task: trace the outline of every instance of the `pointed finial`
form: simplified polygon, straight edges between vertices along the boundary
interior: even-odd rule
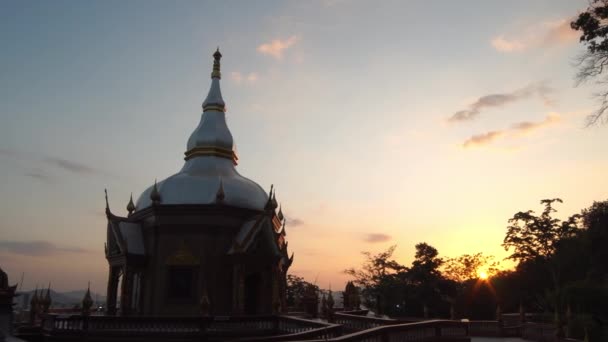
[[[221,79],[220,65],[220,61],[222,57],[222,55],[219,50],[219,45],[216,51],[213,55],[214,58],[213,69],[211,76],[211,78],[216,78]]]
[[[31,299],[30,300],[30,306],[33,308],[37,305],[39,300],[38,295],[38,284],[36,284],[36,287]]]
[[[268,199],[266,204],[265,206],[265,210],[269,210],[269,211],[273,209],[272,206],[273,186],[274,187],[272,183],[270,189],[268,196]]]
[[[275,209],[278,207],[278,203],[276,199],[276,191],[273,192],[272,201],[272,208]]]
[[[222,178],[220,176],[220,180],[218,188],[216,195],[216,202],[219,203],[223,202],[225,195],[224,189],[223,182]]]
[[[279,210],[277,216],[280,221],[283,221],[284,217],[283,213],[282,212],[282,207],[283,206],[279,205]]]
[[[90,291],[90,282],[89,280],[87,290],[83,298],[82,303],[82,314],[86,316],[90,314],[90,310],[93,304],[93,302]]]
[[[105,201],[106,205],[105,210],[106,216],[110,216],[111,214],[110,208],[109,207],[109,203],[107,189],[104,189],[105,197]]]
[[[50,291],[50,281],[45,295],[41,300],[40,302],[41,302],[43,310],[44,313],[48,313],[48,311],[50,307],[52,301]]]
[[[153,204],[159,204],[161,200],[161,197],[159,191],[158,192],[157,180],[155,179],[154,185],[152,190],[150,194],[150,199],[151,199]]]
[[[134,204],[133,201],[132,193],[131,192],[130,199],[126,208],[130,216],[135,209],[136,209]]]

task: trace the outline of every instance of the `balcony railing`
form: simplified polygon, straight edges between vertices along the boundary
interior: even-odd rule
[[[386,342],[390,341],[417,342],[433,342],[437,341],[466,342],[470,341],[468,330],[468,324],[465,322],[442,320],[431,320],[422,322],[388,325],[374,328],[326,340],[329,341],[336,341],[353,342],[357,341],[366,342]]]
[[[253,340],[259,337],[266,341],[285,341],[290,336],[300,335],[307,338],[328,338],[340,335],[340,326],[326,323],[285,316],[241,316],[187,317],[127,317],[105,316],[60,316],[51,314],[44,316],[42,323],[43,332],[49,337],[57,339],[75,337],[99,338],[113,336],[146,337],[154,339],[173,338],[206,337],[226,339]]]

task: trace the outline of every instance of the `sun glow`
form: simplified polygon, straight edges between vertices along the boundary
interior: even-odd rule
[[[487,280],[489,277],[488,273],[484,270],[478,270],[478,275],[479,279],[483,280]]]

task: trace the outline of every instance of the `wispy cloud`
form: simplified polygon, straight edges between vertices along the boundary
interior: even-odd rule
[[[518,52],[534,48],[543,47],[551,47],[565,45],[578,41],[578,33],[570,27],[571,18],[552,21],[547,21],[537,25],[532,26],[511,34],[501,34],[491,39],[491,45],[498,51],[507,53]]]
[[[297,218],[294,218],[286,217],[286,225],[290,227],[296,227],[304,225],[305,222],[301,219]]]
[[[560,119],[559,115],[551,112],[544,120],[535,122],[531,121],[524,121],[513,124],[507,129],[490,131],[485,133],[474,135],[469,138],[463,143],[463,147],[466,148],[487,145],[500,138],[511,136],[523,135],[544,127],[557,123]]]
[[[22,175],[44,182],[49,183],[53,180],[51,176],[47,174],[40,170],[34,170],[26,172]]]
[[[294,35],[284,40],[279,39],[271,40],[271,42],[262,44],[257,47],[257,51],[265,55],[271,56],[278,60],[282,59],[284,55],[284,51],[290,48],[297,43],[299,39],[297,36]]]
[[[463,144],[464,148],[470,147],[484,145],[488,144],[492,142],[505,134],[504,131],[490,131],[485,133],[474,135],[467,139]]]
[[[100,173],[100,171],[87,165],[77,162],[59,158],[49,157],[42,160],[46,163],[65,170],[73,173],[80,174],[95,174]]]
[[[392,239],[393,238],[389,235],[380,233],[371,233],[365,235],[364,240],[365,242],[372,243],[386,242]]]
[[[3,250],[13,254],[31,256],[50,256],[65,253],[86,253],[91,252],[86,249],[75,247],[58,246],[51,242],[42,240],[26,241],[14,241],[0,240],[0,250]]]
[[[509,39],[502,36],[496,36],[491,41],[492,46],[497,50],[503,52],[512,52],[521,51],[525,49],[526,47],[525,43],[520,41],[516,39]]]
[[[240,72],[236,71],[230,73],[230,77],[232,81],[238,85],[240,85],[244,83],[250,83],[250,84],[254,83],[258,80],[259,76],[257,72],[251,72],[247,74],[244,74]]]
[[[10,149],[6,149],[0,148],[0,156],[4,156],[9,158],[25,160],[61,169],[68,172],[81,175],[109,175],[105,171],[76,161],[49,156],[42,156]],[[24,175],[42,180],[44,178],[50,181],[50,177],[44,172],[43,168],[37,168],[35,172],[26,172]]]
[[[548,105],[551,104],[551,100],[549,96],[552,92],[552,89],[544,82],[539,82],[517,90],[507,93],[488,94],[480,97],[466,109],[458,111],[448,118],[448,122],[456,122],[469,121],[475,119],[484,109],[502,107],[511,103],[536,96],[542,99],[544,103]]]

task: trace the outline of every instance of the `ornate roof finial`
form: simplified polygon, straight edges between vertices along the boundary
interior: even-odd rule
[[[105,197],[105,201],[106,205],[105,210],[106,216],[110,216],[111,214],[111,212],[109,206],[108,196],[107,189],[104,189]]]
[[[218,189],[216,195],[216,202],[218,203],[222,203],[225,197],[223,182],[222,178],[220,176],[220,181]]]
[[[219,46],[218,46],[216,51],[213,55],[214,58],[213,69],[211,76],[212,78],[216,78],[221,79],[220,65],[220,61],[222,57],[222,55],[219,50]]]
[[[3,271],[1,267],[0,268],[0,290],[9,288],[8,281],[8,275]]]
[[[30,305],[33,309],[39,302],[38,291],[38,284],[36,284],[36,287],[31,299],[30,300]]]
[[[159,192],[158,190],[157,181],[155,178],[155,182],[152,190],[150,194],[150,199],[151,199],[153,204],[156,205],[160,203],[161,201],[161,197]]]
[[[327,301],[327,305],[329,310],[332,310],[334,305],[334,301],[332,292],[331,288],[331,284],[330,283],[328,294]]]
[[[128,203],[126,208],[128,212],[128,213],[130,216],[132,212],[135,211],[136,208],[133,202],[133,200],[132,193],[131,193],[129,202]]]
[[[273,189],[274,185],[272,183],[269,191],[267,203],[265,205],[265,210],[272,210],[272,203]]]
[[[43,311],[44,313],[48,313],[48,311],[52,302],[50,291],[50,285],[51,287],[50,281],[45,295],[40,301],[42,305]]]
[[[274,191],[272,197],[272,208],[275,209],[278,207],[278,203],[276,199],[276,191]]]
[[[220,60],[222,56],[220,52],[219,51],[219,47],[213,55],[214,60],[213,65],[213,70],[211,74],[212,83],[208,94],[202,105],[203,109],[203,112],[212,111],[216,111],[225,112],[225,103],[222,97],[219,81],[221,78],[220,64]]]
[[[282,212],[282,208],[280,204],[279,206],[279,210],[277,216],[280,221],[283,221],[284,217],[283,213]]]
[[[90,291],[90,282],[89,280],[87,290],[83,298],[82,303],[82,314],[86,316],[90,314],[90,310],[93,304],[93,302]]]

